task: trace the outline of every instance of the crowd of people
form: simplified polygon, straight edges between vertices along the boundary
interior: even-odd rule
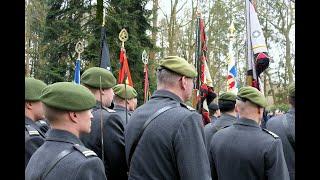
[[[211,123],[205,124],[200,113],[186,103],[191,97],[197,72],[195,67],[179,56],[169,56],[159,61],[157,72],[157,89],[146,103],[137,107],[137,93],[135,89],[128,85],[116,83],[116,79],[110,71],[96,66],[85,70],[81,76],[80,85],[73,82],[59,82],[47,85],[40,80],[28,77],[25,78],[25,176],[26,180],[43,179],[85,179],[132,180],[181,179],[185,180],[236,179],[259,179],[295,180],[295,84],[290,85],[288,89],[288,101],[291,106],[289,112],[270,117],[266,122],[265,109],[267,102],[263,94],[255,88],[248,86],[240,88],[238,93],[227,92],[221,93],[218,97],[218,103],[211,102],[208,107],[211,119]]]

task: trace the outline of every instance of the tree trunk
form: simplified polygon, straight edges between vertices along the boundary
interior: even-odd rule
[[[158,8],[158,0],[153,0],[152,17],[153,15],[152,24],[152,31],[151,40],[154,46],[154,47],[150,52],[150,57],[149,55],[150,60],[155,60],[155,53],[156,53],[155,51],[156,47],[157,33],[158,29],[157,31],[158,25],[157,27],[158,16],[158,12],[157,14]]]

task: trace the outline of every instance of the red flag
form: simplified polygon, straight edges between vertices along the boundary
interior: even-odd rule
[[[130,70],[128,65],[128,61],[126,55],[125,49],[123,48],[121,48],[120,57],[120,66],[119,75],[118,84],[122,84],[125,79],[125,83],[133,87],[133,83],[131,77]]]
[[[145,72],[144,87],[144,102],[148,101],[149,99],[149,88],[148,73],[148,67],[146,63],[145,65],[144,72]]]

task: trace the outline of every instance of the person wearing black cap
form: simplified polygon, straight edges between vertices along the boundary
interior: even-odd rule
[[[291,180],[295,180],[295,85],[294,83],[288,86],[288,99],[291,107],[288,112],[282,115],[272,117],[267,123],[266,125],[267,129],[277,134],[280,138],[282,142],[285,159],[287,164]]]
[[[219,130],[227,126],[229,126],[233,124],[236,120],[236,114],[235,110],[236,96],[234,93],[230,92],[225,92],[220,95],[218,100],[218,104],[221,114],[221,116],[213,123],[209,126],[205,126],[204,131],[206,137],[206,141],[208,152],[210,151],[210,147],[209,145],[214,134]]]
[[[213,102],[211,102],[208,107],[209,109],[209,115],[211,119],[210,123],[208,124],[215,122],[217,118],[219,118],[221,114],[220,111],[218,104],[217,104]]]
[[[254,179],[258,180],[262,179],[275,180],[289,180],[289,175],[283,152],[281,140],[278,136],[270,131],[261,128],[260,125],[263,114],[263,110],[267,105],[266,100],[262,93],[254,87],[249,86],[240,88],[238,93],[235,107],[236,111],[239,115],[239,119],[232,125],[219,130],[213,137],[210,144],[209,158],[211,167],[212,179],[232,179],[243,180]]]

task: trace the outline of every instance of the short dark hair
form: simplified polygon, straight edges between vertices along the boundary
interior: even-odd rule
[[[234,101],[224,100],[220,100],[218,101],[219,107],[219,108],[222,113],[232,111],[236,108],[235,107],[236,102]]]

